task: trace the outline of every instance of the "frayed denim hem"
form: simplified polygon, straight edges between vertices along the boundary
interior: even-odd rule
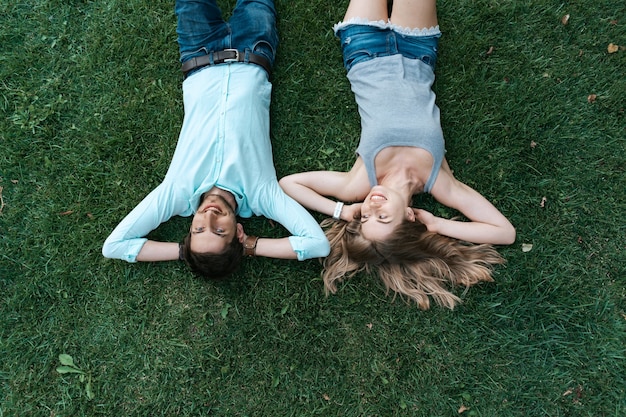
[[[394,31],[399,34],[407,36],[440,36],[441,32],[438,25],[428,28],[411,28],[399,26],[394,24],[389,21],[380,20],[376,21],[371,21],[365,18],[356,17],[338,23],[333,26],[333,30],[336,35],[339,30],[351,25],[365,25],[375,27],[382,29],[389,29]]]
[[[335,34],[340,30],[348,26],[353,25],[364,25],[376,27],[382,29],[387,29],[389,26],[389,21],[380,20],[376,21],[371,21],[365,18],[354,17],[348,20],[344,21],[338,23],[333,26],[333,30]]]

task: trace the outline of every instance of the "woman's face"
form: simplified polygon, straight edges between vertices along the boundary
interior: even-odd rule
[[[390,236],[394,229],[406,219],[410,219],[413,212],[401,194],[388,187],[378,185],[372,188],[366,197],[361,207],[361,231],[364,237],[369,240],[379,241],[384,240]]]
[[[200,253],[206,253],[219,254],[223,252],[237,234],[237,227],[236,216],[232,209],[226,200],[219,195],[213,194],[208,194],[201,203],[197,211],[192,220],[191,229],[191,241],[190,246],[192,251]]]

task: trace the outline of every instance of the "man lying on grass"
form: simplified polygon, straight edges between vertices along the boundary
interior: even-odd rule
[[[272,87],[269,78],[278,43],[275,7],[272,0],[239,0],[229,21],[225,23],[215,0],[196,1],[178,0],[176,4],[177,29],[182,67],[184,73],[183,92],[185,115],[177,146],[164,180],[127,215],[106,240],[103,247],[103,256],[132,262],[145,261],[184,260],[195,274],[211,278],[221,278],[235,271],[244,255],[301,260],[328,256],[329,244],[319,225],[308,212],[280,188],[273,163],[269,129],[269,108]],[[254,215],[264,216],[282,224],[292,235],[286,238],[272,239],[246,235],[242,225],[237,222],[237,216],[246,218]],[[149,241],[145,236],[174,215],[193,217],[189,232],[181,243]]]

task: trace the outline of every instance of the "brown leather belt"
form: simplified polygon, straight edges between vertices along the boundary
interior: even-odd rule
[[[210,62],[211,54],[195,57],[184,62],[181,69],[185,75],[190,71],[204,66],[235,62],[245,62],[245,52],[234,49],[224,49],[226,50],[212,52],[213,59],[213,63]],[[248,53],[248,62],[258,65],[265,69],[269,77],[271,73],[271,66],[269,60],[263,56],[252,53]]]

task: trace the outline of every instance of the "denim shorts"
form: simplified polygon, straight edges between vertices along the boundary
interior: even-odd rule
[[[279,40],[276,25],[276,12],[273,0],[238,0],[231,16],[228,22],[223,20],[221,11],[214,0],[176,0],[177,30],[181,63],[198,56],[209,55],[213,52],[228,49],[235,49],[264,56],[273,65]]]
[[[438,41],[441,36],[438,26],[429,29],[407,30],[384,21],[371,22],[361,19],[356,19],[350,21],[337,24],[334,28],[336,35],[340,38],[345,69],[349,71],[355,64],[375,58],[398,54],[410,59],[418,59],[429,65],[434,70],[436,65]]]

